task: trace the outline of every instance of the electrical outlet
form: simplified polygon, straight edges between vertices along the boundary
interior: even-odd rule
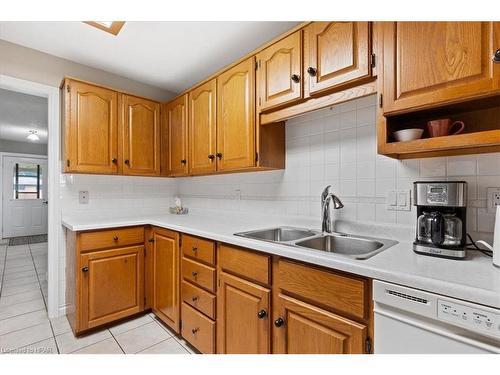
[[[89,202],[89,191],[79,191],[79,203],[82,204],[88,204]]]
[[[488,188],[487,189],[487,212],[490,213],[495,213],[496,211],[496,207],[500,205],[500,187],[490,187]]]

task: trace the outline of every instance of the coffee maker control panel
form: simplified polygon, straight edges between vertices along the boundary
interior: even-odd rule
[[[447,185],[437,185],[429,184],[427,190],[427,201],[429,205],[438,204],[444,205],[448,204],[448,192]]]

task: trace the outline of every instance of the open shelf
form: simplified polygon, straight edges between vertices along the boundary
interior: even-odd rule
[[[491,97],[462,103],[449,105],[443,107],[388,117],[380,116],[378,132],[379,153],[391,157],[401,159],[481,153],[500,151],[500,96]],[[461,134],[430,138],[427,128],[427,121],[441,118],[449,118],[453,121],[460,120],[465,123],[465,129]],[[397,130],[416,128],[425,129],[421,139],[411,141],[399,142],[394,139],[393,134]]]

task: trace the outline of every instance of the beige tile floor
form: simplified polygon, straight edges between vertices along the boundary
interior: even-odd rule
[[[0,354],[18,354],[22,353],[51,354],[63,353],[86,354],[128,354],[132,353],[145,354],[187,354],[197,352],[165,326],[152,314],[146,314],[75,339],[65,316],[49,320],[46,310],[47,292],[47,243],[13,246],[2,243],[0,247]]]

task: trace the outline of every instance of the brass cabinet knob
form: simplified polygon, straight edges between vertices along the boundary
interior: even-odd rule
[[[124,159],[124,163],[127,165],[131,164],[130,163],[130,162],[127,158],[125,161]]]
[[[187,162],[187,160],[186,159],[182,159],[181,162],[182,164],[186,164]]]
[[[259,319],[262,319],[266,317],[267,315],[267,311],[263,309],[259,311],[258,314],[257,313]]]
[[[310,76],[316,76],[317,72],[317,70],[316,69],[312,67],[308,67],[307,71]]]
[[[115,158],[113,158],[112,161],[113,164],[117,164],[117,159]]]
[[[222,155],[223,157],[222,153],[216,153],[216,157],[220,159],[222,159]]]
[[[208,154],[208,158],[211,160],[214,160],[215,159],[215,155],[211,154],[209,156]]]
[[[88,266],[84,266],[82,269],[82,272],[88,272],[89,270]]]
[[[300,81],[300,76],[296,74],[292,74],[291,76],[291,80],[296,83],[299,83]]]

